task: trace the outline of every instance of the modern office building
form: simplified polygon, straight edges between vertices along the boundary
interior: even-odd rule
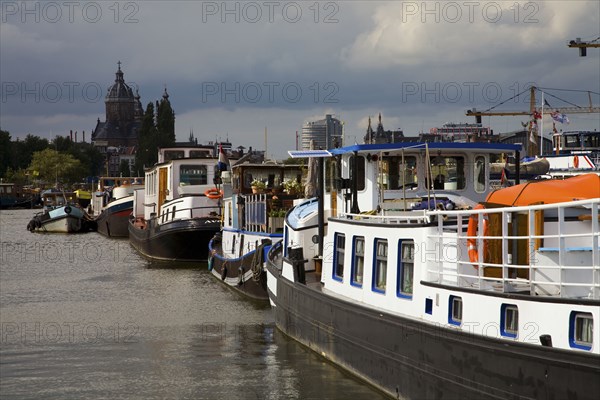
[[[341,146],[342,144],[343,128],[342,123],[339,119],[335,118],[330,114],[326,114],[325,119],[305,123],[302,129],[302,142],[301,149],[306,150],[310,149],[311,140],[314,140],[316,149],[329,149]]]

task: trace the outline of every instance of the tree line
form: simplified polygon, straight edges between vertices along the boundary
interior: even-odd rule
[[[88,176],[96,176],[102,171],[104,160],[102,153],[90,143],[82,142],[75,143],[68,137],[57,136],[51,140],[30,134],[23,139],[17,138],[13,140],[9,132],[0,130],[0,176],[3,180],[21,184],[27,184],[36,181],[44,183],[53,183],[57,181],[69,184],[81,182]]]
[[[144,176],[144,169],[152,166],[158,161],[158,148],[171,147],[175,145],[176,138],[175,133],[175,115],[169,101],[163,97],[161,101],[156,103],[156,109],[152,102],[149,102],[146,108],[138,135],[138,147],[136,153],[135,174],[139,176]]]
[[[66,184],[71,184],[84,181],[88,177],[102,176],[105,172],[106,156],[90,143],[84,142],[74,142],[68,137],[57,136],[51,140],[30,134],[23,139],[17,138],[13,140],[9,132],[0,130],[0,177],[6,182],[11,182],[21,184],[41,183],[47,186],[59,182]],[[121,163],[120,169],[123,176],[144,176],[144,169],[154,165],[157,161],[158,148],[169,147],[175,145],[175,115],[168,100],[163,98],[160,102],[156,101],[156,109],[153,102],[148,103],[138,134],[138,147],[136,153],[135,171],[130,171],[126,160]]]

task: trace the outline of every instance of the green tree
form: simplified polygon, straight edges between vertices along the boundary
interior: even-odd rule
[[[79,142],[76,143],[67,138],[63,138],[57,137],[58,142],[55,144],[59,151],[68,153],[76,159],[80,161],[81,165],[80,178],[99,175],[103,169],[104,157],[98,148],[94,147],[91,143]]]
[[[27,170],[22,169],[16,170],[11,169],[13,168],[8,167],[5,174],[6,181],[22,185],[29,183],[28,174]]]
[[[286,165],[304,165],[305,163],[305,159],[301,158],[296,158],[288,157],[287,159],[283,160],[283,163]]]
[[[119,168],[119,172],[120,176],[124,177],[128,177],[131,176],[130,168],[128,160],[121,160]]]
[[[157,162],[157,156],[158,138],[157,129],[154,122],[154,106],[151,101],[147,106],[138,135],[138,149],[136,153],[136,162],[135,167],[137,176],[144,176],[144,167],[149,167],[153,165]]]
[[[168,98],[166,91],[157,107],[157,123],[156,125],[158,136],[157,144],[159,148],[172,147],[175,143],[176,139],[175,134],[175,115]]]
[[[11,155],[11,166],[13,170],[26,169],[30,164],[32,160],[32,156],[34,152],[41,151],[49,147],[49,140],[34,135],[28,134],[24,140],[16,139],[16,141],[12,142],[10,151]]]
[[[98,176],[103,173],[104,161],[104,156],[97,147],[94,146],[90,143],[79,143],[79,156],[77,157],[84,166],[84,168],[87,172],[87,176]]]
[[[7,131],[0,130],[0,177],[5,177],[7,170],[11,165],[11,137],[9,132]]]
[[[31,164],[28,169],[31,174],[44,182],[49,183],[56,181],[69,184],[80,180],[81,170],[81,162],[69,154],[58,152],[52,149],[46,149],[41,151],[33,153]]]
[[[70,138],[70,137],[57,135],[53,140],[52,142],[52,146],[54,150],[61,152],[69,152],[73,149],[75,144]]]

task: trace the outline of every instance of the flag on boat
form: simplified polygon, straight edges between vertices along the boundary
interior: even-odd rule
[[[555,111],[551,113],[551,116],[554,121],[559,122],[565,124],[569,124],[570,121],[566,115],[558,112],[559,111]]]
[[[222,144],[219,144],[218,166],[218,169],[222,171],[226,171],[228,168],[229,160],[228,162],[227,156],[226,156],[222,147]]]
[[[537,137],[537,123],[535,119],[530,122],[530,132],[529,139],[531,143],[537,144],[536,135]]]
[[[506,167],[504,168],[502,168],[500,180],[501,185],[503,186],[507,186],[508,182],[507,171]]]

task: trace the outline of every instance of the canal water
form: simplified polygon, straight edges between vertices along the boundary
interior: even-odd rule
[[[126,240],[108,239],[96,233],[70,235],[29,233],[25,227],[36,210],[0,211],[0,397],[8,399],[98,399],[102,398],[119,399],[374,399],[383,398],[382,394],[339,369],[277,330],[268,304],[253,302],[225,287],[207,272],[206,265],[190,266],[152,263],[139,256]]]

